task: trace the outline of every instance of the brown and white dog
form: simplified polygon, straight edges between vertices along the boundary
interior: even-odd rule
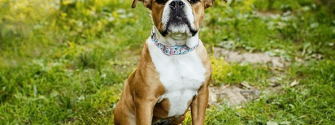
[[[152,31],[152,36],[147,39],[143,48],[137,68],[130,76],[125,83],[121,97],[114,110],[114,123],[117,125],[136,125],[165,124],[179,124],[184,120],[186,111],[191,107],[192,123],[196,125],[205,123],[205,113],[208,101],[209,93],[208,85],[211,77],[212,69],[210,61],[205,48],[198,37],[198,32],[204,18],[204,10],[213,5],[214,0],[140,0],[150,11],[154,25]],[[166,54],[166,49],[174,46],[178,46],[182,48],[188,49],[188,51],[179,52],[172,50]],[[138,0],[134,0],[132,6],[134,9]]]

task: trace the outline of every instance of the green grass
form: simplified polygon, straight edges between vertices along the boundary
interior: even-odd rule
[[[0,124],[113,124],[113,108],[118,100],[125,80],[130,73],[135,69],[144,41],[148,37],[152,25],[146,9],[140,3],[135,9],[131,9],[131,0],[122,1],[114,0],[87,0],[80,2],[65,0],[60,4],[51,0],[18,1],[2,0],[0,4]],[[335,88],[335,49],[335,12],[333,7],[335,3],[323,0],[298,0],[289,2],[281,0],[265,0],[261,1],[251,0],[240,0],[227,4],[221,1],[216,1],[214,6],[206,11],[205,21],[199,36],[208,48],[214,46],[246,52],[266,52],[276,56],[280,56],[291,62],[290,66],[277,71],[266,65],[259,65],[228,63],[221,58],[211,57],[214,70],[212,85],[239,84],[244,81],[262,90],[269,87],[268,79],[272,77],[280,77],[279,84],[285,87],[279,93],[261,94],[260,98],[237,107],[229,106],[225,103],[217,107],[213,106],[207,109],[206,124],[265,124],[269,122],[276,122],[280,124],[335,124]],[[276,14],[279,16],[258,16],[256,13]],[[183,124],[191,124],[190,114]],[[290,87],[291,83],[296,80],[300,83],[294,87]],[[209,51],[210,56],[214,54]]]
[[[211,62],[212,60],[213,71],[212,78],[213,76],[212,83],[212,84],[216,85],[231,84],[239,84],[243,82],[243,81],[247,81],[253,85],[257,86],[259,85],[266,86],[267,84],[265,79],[269,78],[274,75],[268,68],[267,66],[259,66],[258,68],[254,68],[254,66],[250,64],[244,64],[242,65],[235,63],[230,64],[226,62],[223,58],[218,58],[212,57]]]

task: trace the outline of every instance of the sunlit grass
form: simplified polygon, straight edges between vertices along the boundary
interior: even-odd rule
[[[117,0],[82,0],[77,2],[70,0],[57,1],[47,0],[0,0],[0,124],[113,124],[113,109],[120,96],[124,82],[129,74],[135,69],[145,39],[149,36],[152,25],[148,12],[140,3],[135,9],[131,9],[132,0],[121,1]],[[237,107],[229,106],[225,103],[217,107],[211,106],[207,111],[205,124],[265,124],[270,121],[282,124],[334,124],[335,118],[334,96],[335,67],[334,63],[335,19],[331,6],[309,0],[299,0],[290,2],[267,0],[263,1],[249,0],[241,0],[226,4],[221,1],[216,1],[214,6],[206,10],[205,20],[200,32],[200,37],[207,47],[217,46],[233,50],[237,49],[247,52],[265,52],[275,56],[280,56],[291,62],[291,66],[275,72],[265,65],[259,65],[228,63],[222,58],[217,58],[209,51],[213,68],[212,84],[217,86],[229,84],[235,85],[245,81],[258,88],[268,88],[267,79],[280,74],[282,78],[279,84],[285,87],[281,94],[261,95],[261,98]],[[289,87],[290,83],[295,80],[301,81],[297,87]],[[276,16],[261,16],[256,13],[260,11],[269,13]],[[191,119],[189,113],[184,124],[191,124]],[[224,46],[229,42],[231,46]]]

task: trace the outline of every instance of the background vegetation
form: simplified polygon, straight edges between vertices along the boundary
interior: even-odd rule
[[[0,0],[0,124],[113,124],[112,111],[118,99],[123,86],[123,82],[136,66],[144,41],[149,35],[152,24],[146,9],[140,3],[135,10],[130,8],[132,0],[62,0],[58,1],[50,0]],[[228,106],[226,102],[217,107],[213,106],[207,109],[206,124],[331,124],[335,124],[335,55],[335,1],[328,0],[231,0],[227,3],[217,0],[214,6],[206,11],[205,22],[200,33],[200,38],[205,42],[210,55],[214,55],[211,48],[214,46],[247,52],[262,52],[284,58],[292,64],[282,69],[274,69],[268,65],[260,64],[256,66],[249,64],[226,63],[222,58],[211,57],[214,68],[213,84],[217,86],[231,84],[240,84],[243,80],[260,89],[266,89],[269,85],[268,79],[275,76],[279,79],[279,84],[284,87],[280,93],[262,94],[260,98],[236,107]],[[298,87],[288,87],[295,80],[300,81]],[[191,121],[189,115],[184,123],[189,125]]]

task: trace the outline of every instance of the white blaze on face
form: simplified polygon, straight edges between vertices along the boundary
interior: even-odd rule
[[[170,6],[169,6],[171,2],[176,1],[181,1],[183,2],[185,6],[184,6],[183,10],[187,19],[190,24],[190,27],[193,29],[195,29],[194,22],[194,18],[191,4],[185,0],[169,0],[168,3],[167,1],[163,10],[162,19],[163,29],[166,29],[169,19],[174,17],[170,17],[171,10]],[[167,29],[172,33],[186,33],[188,37],[192,35],[189,28],[186,24],[182,25],[176,26],[172,24],[167,27]]]

